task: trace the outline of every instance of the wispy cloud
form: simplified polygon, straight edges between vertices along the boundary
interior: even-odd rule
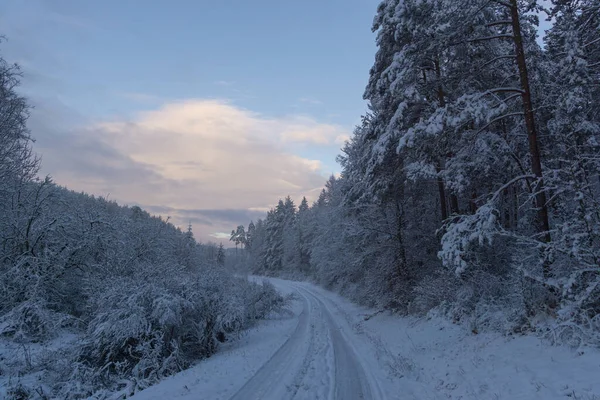
[[[309,97],[303,97],[298,99],[299,102],[312,105],[322,105],[323,103],[323,102],[315,98]]]
[[[116,92],[116,96],[117,95],[121,97],[138,103],[142,103],[146,104],[151,103],[157,103],[165,100],[159,96],[144,93],[128,92]]]
[[[225,86],[229,87],[234,85],[235,83],[235,81],[221,80],[216,80],[218,81],[214,81],[213,84],[219,86]]]
[[[339,126],[331,124],[320,123],[309,117],[297,116],[286,118],[286,119],[280,122],[281,140],[288,142],[302,142],[323,145],[333,144],[338,136],[346,134],[346,130]]]
[[[138,204],[152,214],[175,218],[181,221],[195,221],[203,225],[207,225],[211,226],[216,225],[236,226],[239,224],[246,224],[250,221],[255,221],[264,216],[266,212],[248,209],[193,209],[177,208],[166,206],[147,205]]]
[[[231,235],[229,233],[221,232],[216,232],[209,235],[210,236],[214,238],[223,240],[224,239],[229,239]]]

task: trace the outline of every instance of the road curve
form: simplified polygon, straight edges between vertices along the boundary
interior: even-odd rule
[[[250,378],[230,400],[367,400],[373,400],[371,389],[363,367],[342,333],[341,326],[337,324],[326,304],[320,299],[318,294],[304,287],[290,283],[291,286],[299,296],[303,304],[303,311],[299,314],[297,326],[291,335],[266,363]]]

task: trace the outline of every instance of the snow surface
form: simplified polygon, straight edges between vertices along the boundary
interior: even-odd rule
[[[52,363],[60,351],[74,346],[78,339],[78,335],[68,332],[63,332],[54,339],[44,343],[34,343],[20,344],[0,337],[0,399],[8,398],[8,394],[9,388],[13,388],[19,384],[23,385],[30,388],[40,389],[43,393],[51,393],[51,388],[44,381],[43,377],[45,370],[45,365]],[[20,371],[15,377],[14,371]]]
[[[357,306],[339,296],[308,283],[269,279],[283,293],[295,293],[297,299],[292,305],[290,315],[266,321],[209,359],[134,396],[133,400],[170,399],[243,400],[324,399],[495,399],[600,399],[600,351],[593,349],[576,352],[564,347],[553,347],[532,336],[505,336],[489,333],[472,334],[466,327],[455,325],[442,318],[404,318]]]

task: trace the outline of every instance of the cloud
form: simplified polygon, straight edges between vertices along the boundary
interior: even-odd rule
[[[307,97],[303,97],[298,99],[301,103],[304,103],[312,105],[322,105],[323,103],[323,102],[315,98]]]
[[[302,142],[323,145],[334,143],[336,138],[341,135],[345,135],[346,131],[340,127],[330,124],[325,124],[319,123],[308,117],[297,116],[280,122],[281,140],[291,142]]]
[[[149,94],[144,93],[128,92],[115,92],[116,95],[121,97],[132,101],[138,103],[157,103],[163,100],[161,97]]]
[[[245,225],[251,221],[255,221],[265,216],[265,211],[258,211],[245,208],[241,209],[179,209],[167,206],[157,206],[140,204],[140,206],[152,214],[174,217],[183,221],[196,221],[211,226],[216,225],[221,225],[225,224],[233,228],[240,224]]]
[[[322,123],[305,116],[270,118],[224,101],[200,99],[169,103],[155,110],[143,112],[132,118],[96,123],[77,129],[56,128],[56,110],[35,108],[32,117],[32,130],[38,141],[35,149],[43,155],[43,172],[52,174],[57,182],[75,190],[81,190],[100,195],[110,194],[111,198],[123,203],[140,205],[151,213],[171,217],[174,223],[185,228],[189,222],[193,223],[195,236],[201,240],[214,240],[216,234],[230,231],[237,226],[259,218],[281,198],[289,195],[298,202],[305,194],[309,200],[314,200],[320,191],[326,178],[321,169],[323,161],[293,153],[299,142],[330,152],[332,160],[338,151],[334,140],[344,133],[341,128]]]
[[[233,86],[235,83],[235,81],[219,80],[215,81],[213,83],[218,86],[228,86],[226,87]]]
[[[215,238],[218,239],[228,239],[230,238],[230,234],[229,233],[221,232],[218,232],[210,234],[210,236]]]
[[[350,140],[350,136],[346,134],[340,134],[342,135],[338,135],[335,139],[335,143],[339,144],[343,144],[348,141]]]

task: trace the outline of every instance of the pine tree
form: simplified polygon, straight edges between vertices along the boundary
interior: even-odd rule
[[[272,274],[279,273],[283,270],[283,262],[284,252],[283,235],[285,224],[285,206],[283,201],[280,199],[275,209],[268,211],[265,223],[266,236],[265,239],[265,268],[267,272]]]
[[[592,1],[577,1],[555,0],[550,14],[556,21],[546,37],[548,78],[544,83],[544,93],[546,97],[547,120],[546,129],[551,145],[546,153],[552,173],[548,183],[553,193],[554,240],[549,247],[557,272],[555,282],[564,296],[565,305],[575,310],[592,309],[600,297],[598,273],[600,269],[600,157],[600,84],[600,6]],[[585,321],[589,316],[573,313]]]
[[[216,261],[218,265],[223,266],[225,265],[225,252],[224,247],[222,243],[220,243],[219,246],[216,258]]]
[[[253,221],[251,221],[248,226],[246,234],[246,238],[245,245],[246,243],[246,248],[249,252],[252,249],[253,245],[254,238],[256,230],[256,229],[255,225]]]

